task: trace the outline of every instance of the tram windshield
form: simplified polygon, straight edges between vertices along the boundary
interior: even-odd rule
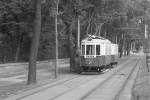
[[[100,45],[96,45],[96,55],[100,55]]]
[[[86,55],[95,55],[95,45],[86,45]]]

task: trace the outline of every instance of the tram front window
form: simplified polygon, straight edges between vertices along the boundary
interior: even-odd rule
[[[95,45],[86,45],[86,55],[95,55]]]
[[[96,45],[96,55],[100,55],[100,45]]]

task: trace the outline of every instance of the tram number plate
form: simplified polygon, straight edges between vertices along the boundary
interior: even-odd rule
[[[95,58],[95,56],[93,55],[86,55],[85,58]]]

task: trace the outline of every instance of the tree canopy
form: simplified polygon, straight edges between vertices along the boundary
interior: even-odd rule
[[[71,48],[75,51],[77,44],[77,19],[80,15],[81,23],[81,40],[88,34],[97,34],[109,39],[113,42],[118,43],[121,49],[123,45],[127,45],[123,47],[125,48],[130,47],[129,44],[122,44],[127,42],[121,42],[124,41],[128,41],[128,42],[143,38],[144,28],[144,23],[149,24],[149,15],[150,11],[149,6],[149,1],[147,0],[88,0],[60,0],[59,4],[58,15],[58,28],[59,36],[58,34],[60,52],[59,55],[60,58],[66,57],[70,57]],[[34,4],[33,0],[1,0],[0,3],[0,49],[1,52],[0,57],[0,62],[8,61],[6,62],[23,61],[29,61],[29,55],[31,40],[33,33],[33,29],[34,11]],[[55,44],[54,40],[55,34],[54,15],[56,11],[56,3],[52,0],[43,0],[46,1],[42,3],[42,20],[40,40],[39,49],[37,59],[40,60],[50,59],[54,58],[55,50]],[[124,38],[117,38],[121,36],[124,36]],[[69,46],[72,44],[73,48]],[[125,50],[120,50],[121,52]]]

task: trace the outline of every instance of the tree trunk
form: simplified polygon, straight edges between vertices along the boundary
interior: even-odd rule
[[[20,42],[17,47],[15,58],[15,62],[18,62],[20,51],[20,45],[21,47]]]
[[[131,45],[131,41],[128,40],[127,45],[127,56],[130,55]]]
[[[91,17],[88,21],[88,25],[86,31],[86,35],[88,35],[91,23]]]
[[[75,47],[74,49],[75,46],[73,37],[72,32],[72,25],[70,25],[69,30],[69,36],[68,40],[69,38],[68,44],[69,42],[69,48],[70,62],[70,67],[71,71],[75,71]],[[72,23],[73,25],[73,22]]]
[[[124,45],[123,47],[124,41],[123,34],[121,34],[122,39],[121,37],[120,42],[120,46],[119,47],[120,57],[124,56],[123,55],[123,51]]]
[[[123,51],[125,57],[126,55],[126,37],[124,33],[123,35]]]
[[[121,58],[123,54],[122,47],[122,45],[119,49],[120,54],[120,58]]]
[[[34,26],[34,30],[32,38],[30,53],[29,65],[28,76],[28,84],[31,84],[36,83],[36,61],[38,50],[39,41],[41,29],[41,0],[35,0],[35,15]]]
[[[18,32],[20,32],[20,34],[19,34],[18,45],[17,45],[17,50],[16,49],[15,62],[18,62],[19,59],[20,49],[21,49],[21,42],[22,42],[22,33],[19,30]],[[20,30],[20,29],[19,29]]]
[[[124,39],[124,44],[123,44],[124,45],[124,56],[127,56],[127,43],[126,43],[127,42],[126,39]],[[125,37],[124,37],[125,38]]]
[[[70,63],[70,67],[71,71],[75,71],[75,58],[74,60],[75,56],[74,49],[74,44],[72,34],[70,32],[69,37],[69,43],[68,41],[69,45],[69,49]]]
[[[71,24],[66,22],[65,23],[68,36],[68,49],[69,53],[68,51],[69,55],[70,61],[70,71],[76,71],[76,69],[75,66],[76,68],[75,63],[75,46],[74,39],[72,33],[72,27],[73,21]]]

